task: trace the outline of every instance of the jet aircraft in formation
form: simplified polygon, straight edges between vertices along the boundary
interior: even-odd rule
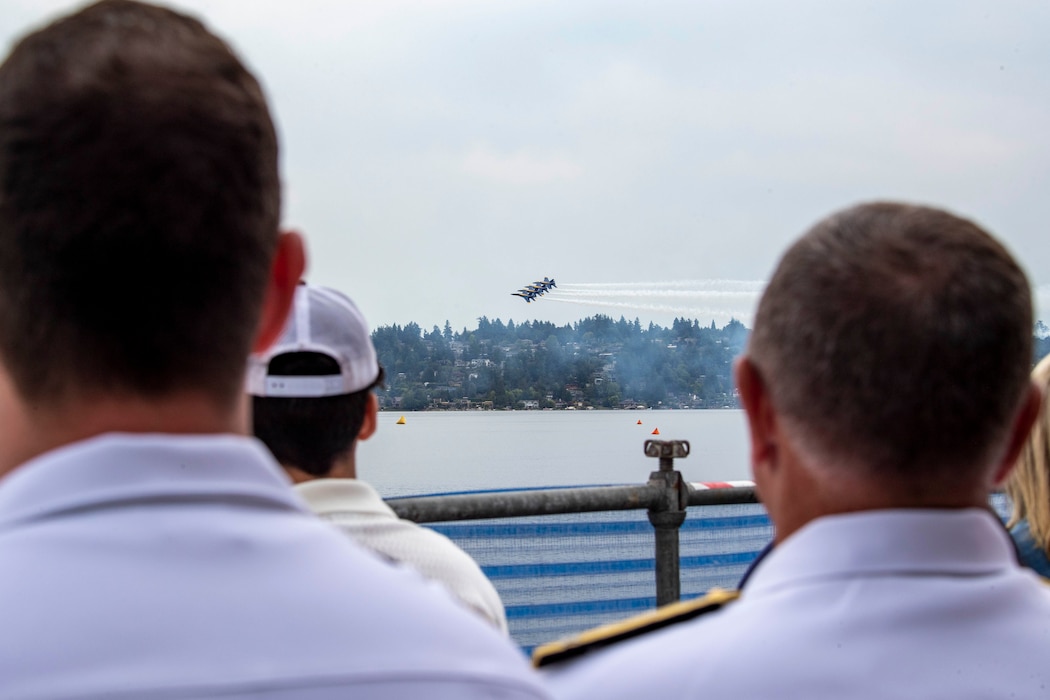
[[[545,277],[543,281],[537,281],[524,287],[516,292],[510,294],[521,297],[528,303],[534,300],[556,286],[554,279]]]

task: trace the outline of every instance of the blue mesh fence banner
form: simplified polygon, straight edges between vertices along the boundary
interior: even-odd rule
[[[645,510],[454,522],[431,525],[474,557],[498,590],[505,606],[511,635],[527,652],[539,644],[655,608],[654,535]],[[682,598],[695,597],[714,587],[733,588],[754,558],[772,537],[772,528],[760,504],[691,507],[680,532]]]
[[[452,539],[481,565],[505,603],[511,635],[527,654],[537,645],[655,608],[654,535],[645,510],[449,522],[429,525]],[[681,598],[697,597],[716,587],[734,589],[745,571],[773,536],[772,526],[761,504],[691,507],[680,531]],[[992,496],[990,505],[1005,520],[1010,504],[1001,493]]]

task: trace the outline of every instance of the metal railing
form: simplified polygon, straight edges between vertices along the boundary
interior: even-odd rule
[[[689,442],[680,440],[648,440],[643,444],[646,456],[659,459],[658,470],[651,472],[647,483],[638,485],[591,487],[400,498],[392,499],[387,502],[400,517],[420,523],[549,515],[600,511],[647,510],[655,535],[655,577],[657,606],[676,601],[680,596],[679,530],[685,520],[687,507],[757,503],[754,486],[728,486],[721,488],[698,488],[686,481],[674,467],[674,460],[688,457],[690,450]]]
[[[689,456],[689,442],[646,440],[643,452],[660,463],[643,485],[559,488],[395,498],[386,501],[401,517],[432,525],[474,557],[503,597],[513,638],[527,654],[538,645],[678,600],[681,595],[700,595],[714,587],[733,587],[774,535],[773,527],[757,499],[751,482],[689,483],[675,468],[675,460]],[[992,494],[990,504],[1002,519],[1010,508],[1003,493]]]

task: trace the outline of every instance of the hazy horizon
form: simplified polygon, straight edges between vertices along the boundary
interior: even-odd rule
[[[306,234],[311,258],[308,280],[349,292],[372,325],[470,326],[480,317],[567,323],[579,316],[606,313],[669,325],[674,316],[695,313],[701,322],[749,319],[756,296],[727,296],[714,282],[761,285],[790,241],[826,214],[863,200],[894,199],[938,205],[978,221],[1002,239],[1024,265],[1037,291],[1043,319],[1050,308],[1050,246],[1044,245],[1044,222],[1050,219],[1050,41],[1050,4],[1019,0],[792,2],[623,2],[531,0],[322,0],[278,1],[175,0],[167,4],[195,15],[230,43],[260,78],[270,98],[281,141],[285,224]],[[0,37],[6,49],[27,30],[82,4],[65,0],[7,0]],[[510,293],[545,275],[558,280],[559,292],[529,305]]]

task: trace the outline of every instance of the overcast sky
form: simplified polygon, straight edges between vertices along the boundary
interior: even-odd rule
[[[666,324],[681,311],[696,311],[702,322],[749,319],[754,295],[788,242],[825,214],[858,201],[889,198],[936,204],[974,218],[1003,239],[1024,264],[1035,286],[1050,284],[1050,247],[1044,243],[1050,198],[1050,4],[1042,0],[657,2],[597,0],[185,0],[168,4],[194,13],[233,44],[268,90],[281,138],[285,223],[308,236],[311,281],[340,288],[354,297],[373,326],[408,323],[474,328],[478,317],[569,322],[598,313]],[[57,0],[0,0],[0,38],[6,48],[27,29],[81,4]],[[547,275],[561,287],[548,298],[527,305],[509,293]],[[1046,285],[1039,295],[1042,309],[1050,310]]]

